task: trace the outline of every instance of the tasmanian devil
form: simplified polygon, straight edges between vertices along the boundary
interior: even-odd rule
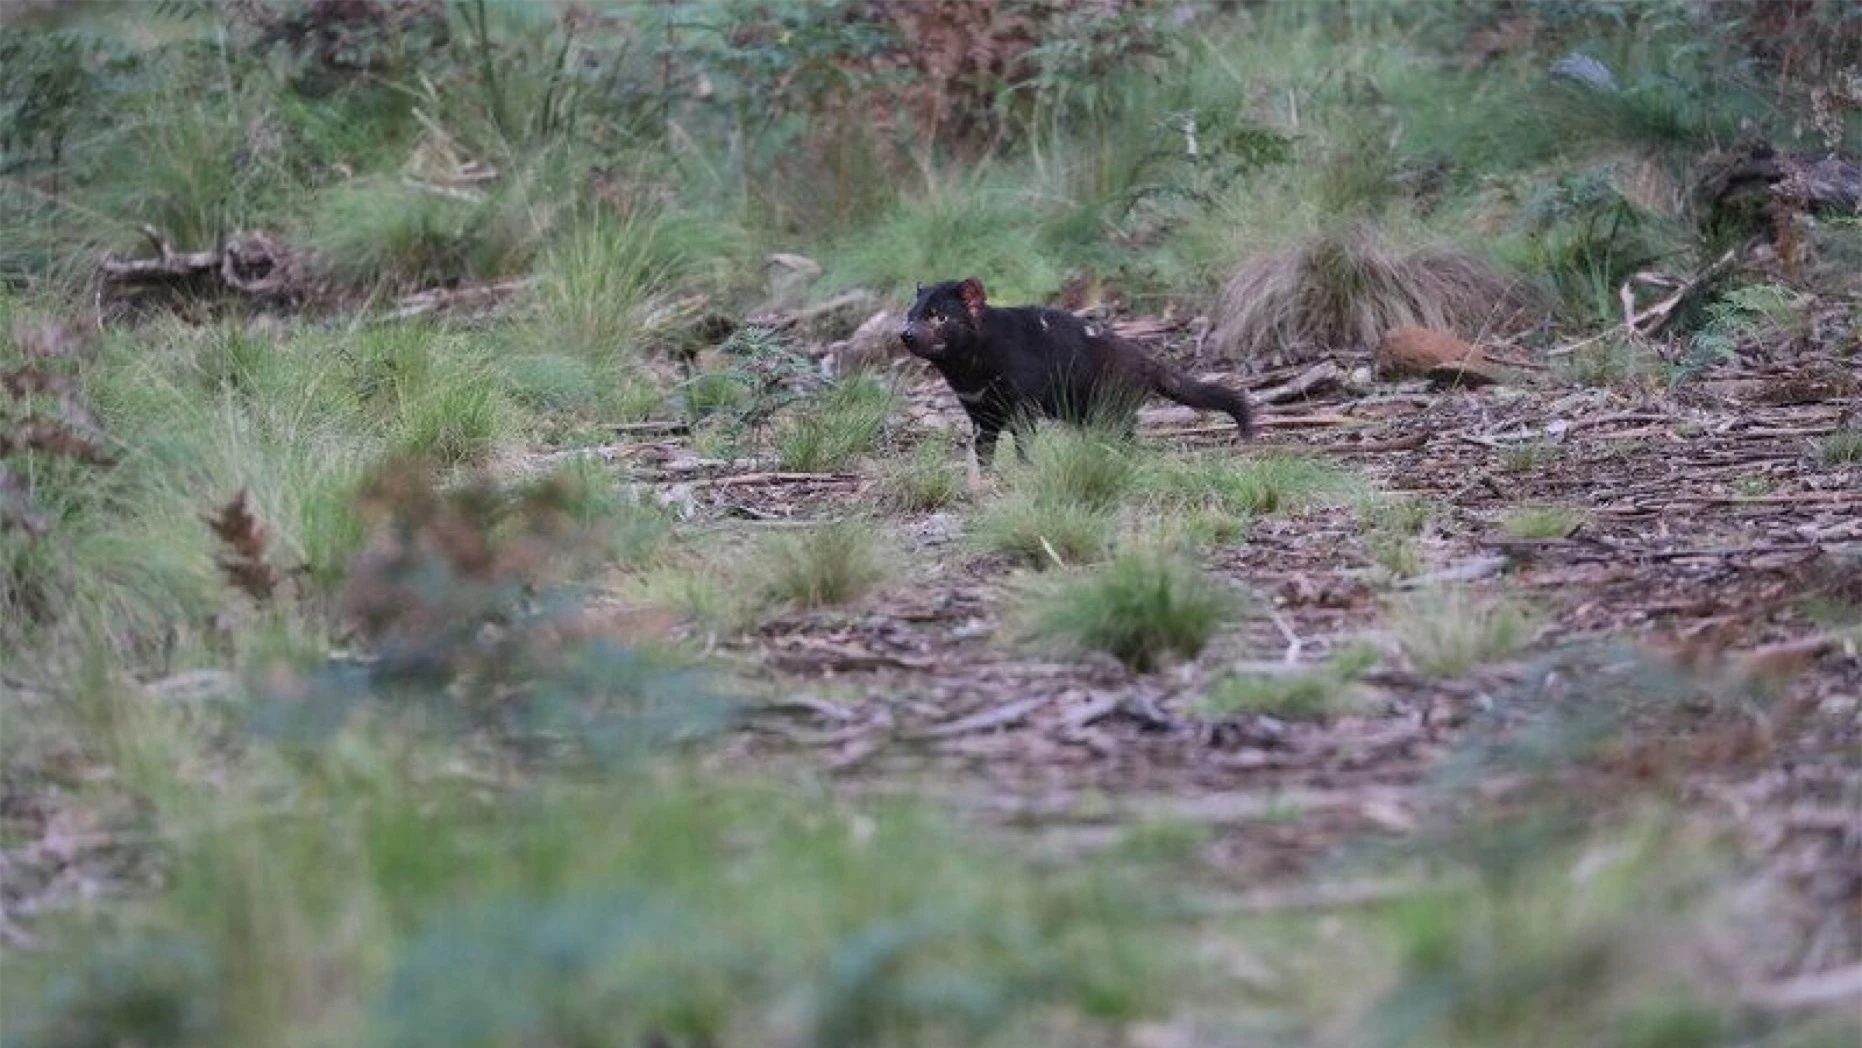
[[[921,286],[898,336],[908,351],[932,364],[944,377],[974,423],[976,457],[985,464],[990,461],[1001,430],[1007,425],[1016,436],[1016,450],[1024,458],[1036,415],[1076,422],[1107,421],[1131,430],[1139,403],[1152,392],[1196,409],[1220,411],[1232,416],[1243,436],[1252,435],[1251,415],[1245,397],[1224,387],[1191,379],[1101,327],[1085,322],[1070,312],[1040,307],[999,307],[987,305],[983,283],[974,278]]]

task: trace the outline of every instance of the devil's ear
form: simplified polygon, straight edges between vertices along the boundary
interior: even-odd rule
[[[986,303],[986,295],[984,287],[981,281],[974,276],[963,281],[958,290],[967,310],[974,316],[979,316]]]

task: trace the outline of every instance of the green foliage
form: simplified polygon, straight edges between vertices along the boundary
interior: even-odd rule
[[[1585,522],[1585,514],[1581,511],[1570,507],[1550,506],[1520,507],[1508,512],[1502,521],[1502,528],[1512,536],[1528,539],[1554,539],[1567,537]]]
[[[1110,511],[1138,486],[1143,466],[1139,454],[1116,428],[1108,425],[1069,426],[1055,425],[1043,428],[1035,435],[1027,464],[1017,461],[1009,468],[1008,478],[1015,490],[1027,493],[1036,503],[1053,506],[1072,504],[1094,511]]]
[[[866,374],[834,382],[807,403],[775,432],[775,442],[782,469],[806,472],[841,469],[875,445],[898,397],[886,383]]]
[[[310,224],[309,242],[324,261],[331,280],[358,291],[413,289],[456,281],[490,279],[515,273],[530,261],[541,233],[534,215],[512,194],[473,201],[386,180],[347,184],[321,194]]]
[[[1018,491],[989,503],[975,518],[966,535],[978,548],[1008,555],[1032,567],[1042,568],[1094,562],[1105,557],[1110,550],[1116,525],[1111,513],[1074,501],[1049,501]]]
[[[740,238],[731,224],[690,215],[634,213],[620,219],[604,211],[578,221],[551,242],[540,260],[539,286],[535,296],[538,326],[534,333],[542,350],[572,354],[598,367],[611,368],[644,355],[651,307],[677,287],[713,287],[741,250]]]
[[[1667,385],[1679,375],[1678,369],[1662,357],[1652,345],[1641,339],[1625,335],[1610,335],[1597,342],[1582,346],[1565,358],[1559,370],[1563,379],[1580,385],[1637,387],[1650,384]],[[1546,446],[1538,461],[1545,461],[1554,453]],[[1531,468],[1536,463],[1528,462],[1524,468]]]
[[[9,1034],[9,1043],[36,1048],[74,1048],[78,1046],[131,1043],[156,1047],[218,1043],[225,1035],[225,996],[210,946],[187,933],[139,933],[103,942],[79,957],[77,965],[50,980],[46,995]]]
[[[930,438],[919,442],[908,456],[888,469],[884,478],[883,501],[888,507],[907,512],[920,512],[942,508],[957,500],[962,491],[963,476],[954,459],[966,453],[948,439]]]
[[[176,842],[164,886],[146,905],[152,920],[182,929],[161,948],[139,946],[134,932],[92,922],[55,958],[83,992],[31,993],[61,975],[9,966],[9,1029],[24,1045],[262,1043],[291,1034],[366,1044],[725,1042],[739,1030],[794,1029],[805,1044],[951,1043],[1012,1046],[1116,1028],[1167,1005],[1176,965],[1158,947],[1164,924],[1141,904],[1140,882],[1112,862],[1087,858],[1061,871],[1036,871],[910,805],[849,807],[809,789],[767,788],[720,776],[625,777],[597,789],[553,786],[488,795],[435,755],[358,735],[338,758],[286,781],[318,799],[319,818],[262,818],[256,800],[238,801],[241,824],[188,835]],[[316,984],[321,992],[303,999],[281,991]]]
[[[363,491],[363,507],[377,525],[372,543],[349,564],[339,601],[356,640],[367,645],[371,658],[362,664],[328,659],[300,674],[274,676],[252,705],[253,729],[311,761],[364,711],[452,745],[467,737],[496,744],[513,758],[538,764],[607,765],[640,757],[716,727],[729,712],[729,703],[710,682],[673,655],[633,643],[587,619],[587,595],[576,581],[590,561],[624,537],[650,544],[652,537],[619,533],[582,476],[567,470],[509,490],[481,478],[451,490],[438,489],[424,463],[401,459],[376,472]]]
[[[759,555],[765,575],[763,589],[768,598],[806,609],[848,602],[861,596],[884,576],[884,567],[871,522],[847,518],[800,533],[775,537],[764,546]]]
[[[1742,347],[1761,338],[1780,339],[1799,324],[1806,299],[1787,288],[1773,284],[1750,284],[1729,289],[1705,306],[1705,320],[1692,337],[1685,370],[1698,370],[1734,360]]]
[[[135,59],[119,44],[109,38],[71,30],[37,30],[0,26],[0,173],[23,165],[42,149],[47,164],[56,167],[64,158],[66,142],[74,132],[96,126],[106,120],[106,102],[135,71]]]
[[[1521,239],[1509,247],[1520,267],[1545,279],[1569,308],[1587,320],[1602,321],[1620,318],[1617,290],[1630,275],[1684,248],[1687,242],[1675,223],[1632,201],[1617,184],[1622,176],[1616,165],[1607,164],[1564,176],[1537,191],[1524,206],[1516,223]]]
[[[1182,504],[1212,506],[1232,515],[1251,515],[1289,512],[1349,493],[1356,485],[1356,479],[1323,460],[1293,455],[1272,454],[1243,458],[1221,453],[1190,457],[1174,457],[1156,462],[1146,473],[1145,489],[1167,501]]]
[[[1141,547],[1118,555],[1105,567],[1063,576],[1045,588],[1029,611],[1028,631],[1031,637],[1109,653],[1141,673],[1156,668],[1169,656],[1194,657],[1218,628],[1232,616],[1236,602],[1229,590],[1171,551]]]
[[[827,288],[859,285],[906,290],[928,279],[953,279],[984,274],[992,301],[1007,305],[1040,300],[1058,289],[1065,274],[1065,262],[1041,243],[1036,224],[1046,208],[1027,187],[1008,185],[985,170],[951,181],[932,184],[924,193],[903,197],[857,237],[839,245],[830,256],[822,284]]]
[[[1409,594],[1392,600],[1389,607],[1390,623],[1411,663],[1423,674],[1434,677],[1456,677],[1482,665],[1509,657],[1530,642],[1537,629],[1536,619],[1522,605],[1510,599],[1481,597],[1458,587]]]
[[[1522,474],[1528,474],[1545,468],[1558,460],[1561,450],[1558,445],[1548,440],[1536,439],[1509,445],[1502,452],[1501,464],[1507,472]]]
[[[1338,651],[1322,665],[1283,673],[1233,672],[1219,678],[1197,704],[1206,716],[1222,717],[1243,714],[1261,714],[1291,720],[1320,719],[1352,708],[1352,687],[1358,677],[1378,661],[1378,653],[1372,648],[1353,646]]]
[[[1837,429],[1824,438],[1819,447],[1819,455],[1824,464],[1832,466],[1862,462],[1862,428],[1849,427]]]

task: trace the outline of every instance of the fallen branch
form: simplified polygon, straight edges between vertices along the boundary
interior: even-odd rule
[[[1320,413],[1308,415],[1278,415],[1266,416],[1253,420],[1256,428],[1310,428],[1358,423],[1364,423],[1363,419],[1339,414]],[[1203,435],[1236,432],[1233,423],[1213,425],[1171,428],[1146,431],[1151,436],[1169,437]]]
[[[1758,1007],[1775,1010],[1828,1006],[1851,1000],[1862,1001],[1862,963],[1845,967],[1794,977],[1754,987],[1745,994],[1747,1002]]]
[[[1009,702],[967,717],[928,728],[906,733],[904,737],[916,740],[942,739],[1009,726],[1019,723],[1030,713],[1049,703],[1050,697],[1038,697]]]
[[[776,472],[760,472],[705,478],[696,478],[684,482],[696,487],[731,487],[772,485],[794,483],[843,483],[861,480],[859,474],[843,473]]]
[[[270,296],[289,290],[291,253],[282,243],[263,233],[240,233],[228,238],[212,250],[178,253],[160,232],[145,224],[138,228],[158,254],[156,258],[124,259],[106,254],[98,266],[105,283],[123,289],[169,285],[194,280],[213,280],[232,290],[251,296]]]
[[[1309,367],[1282,384],[1254,392],[1250,398],[1260,403],[1275,404],[1305,398],[1319,392],[1327,391],[1342,384],[1345,378],[1345,371],[1332,360],[1327,359]]]

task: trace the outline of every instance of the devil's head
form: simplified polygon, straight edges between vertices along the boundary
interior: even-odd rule
[[[985,290],[980,280],[973,277],[962,281],[948,281],[918,288],[916,298],[899,333],[900,340],[909,352],[928,361],[935,361],[963,351],[980,333],[983,310],[986,304]]]

